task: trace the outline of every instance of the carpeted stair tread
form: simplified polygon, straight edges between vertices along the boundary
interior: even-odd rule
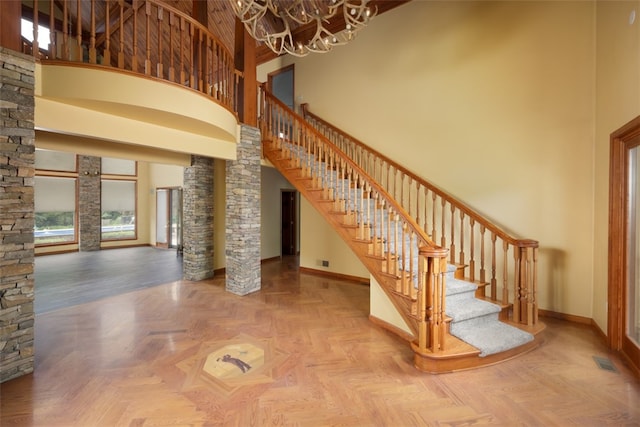
[[[493,315],[497,321],[497,315],[501,310],[501,308],[495,304],[471,297],[467,298],[451,298],[447,296],[445,313],[454,320],[452,322],[460,322],[471,319],[478,318],[489,315]]]
[[[489,323],[462,322],[456,323],[452,323],[450,327],[453,335],[481,350],[480,357],[484,357],[493,354],[502,352],[525,344],[533,340],[533,335],[499,321]]]
[[[478,286],[470,282],[454,278],[455,277],[448,276],[446,279],[446,287],[447,297],[463,293],[471,292],[475,292]]]

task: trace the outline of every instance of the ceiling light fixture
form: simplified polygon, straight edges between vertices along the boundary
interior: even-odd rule
[[[367,6],[370,0],[229,0],[237,17],[244,23],[247,30],[253,38],[264,43],[278,55],[286,53],[296,56],[304,56],[312,52],[322,53],[330,51],[333,46],[342,45],[353,39],[356,33],[367,25],[368,22],[378,11]],[[304,37],[302,28],[308,25],[315,26],[315,32],[309,37]],[[344,25],[338,25],[330,26],[332,20],[336,21],[340,19],[344,21]],[[337,28],[337,31],[332,31],[327,28]]]

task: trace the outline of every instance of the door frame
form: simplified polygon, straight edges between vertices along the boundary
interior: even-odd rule
[[[640,145],[640,116],[639,116],[611,134],[610,141],[609,218],[609,250],[608,273],[608,344],[611,349],[618,351],[629,361],[636,373],[640,375],[640,348],[634,345],[629,345],[629,341],[626,337],[625,329],[627,305],[628,267],[628,249],[627,226],[629,218],[628,207],[628,157],[629,150]]]

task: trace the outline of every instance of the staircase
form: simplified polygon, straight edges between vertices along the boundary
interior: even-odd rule
[[[307,116],[316,129],[266,91],[262,91],[260,122],[265,156],[326,219],[360,259],[382,288],[412,331],[411,343],[415,365],[420,370],[435,373],[466,369],[499,362],[535,348],[539,344],[538,334],[544,327],[537,319],[537,307],[535,303],[537,241],[502,239],[503,232],[461,204],[442,198],[440,190],[420,186],[421,181],[379,155],[361,144],[349,153],[338,146],[353,139],[314,117]],[[502,251],[496,251],[498,238],[502,240]],[[509,278],[513,283],[513,292],[509,292]],[[459,241],[457,258],[454,241]],[[502,299],[495,298],[499,289]]]

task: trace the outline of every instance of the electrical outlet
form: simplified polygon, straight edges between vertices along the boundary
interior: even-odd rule
[[[322,260],[322,266],[325,267],[329,267],[329,261],[327,260]]]

